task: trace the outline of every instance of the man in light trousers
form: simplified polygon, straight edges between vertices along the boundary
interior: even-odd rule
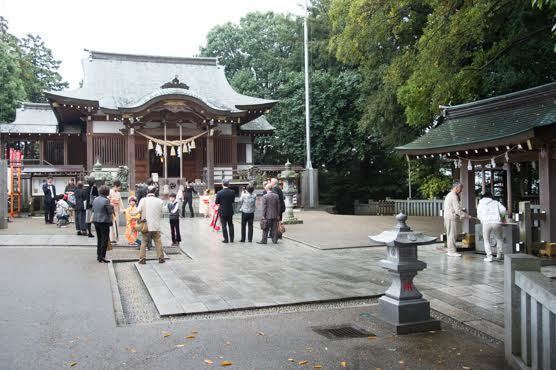
[[[142,242],[140,247],[139,260],[139,264],[146,264],[146,250],[147,244],[153,239],[155,246],[159,263],[165,263],[161,238],[161,224],[163,208],[163,201],[155,196],[156,191],[156,187],[150,186],[146,197],[142,198],[134,214],[141,213],[141,219],[146,221],[148,231],[146,233],[142,233]]]
[[[464,218],[470,218],[463,210],[460,203],[460,194],[463,189],[462,185],[459,181],[455,181],[450,192],[446,196],[444,200],[443,209],[444,224],[447,236],[447,247],[448,249],[447,256],[452,257],[459,257],[462,255],[456,251],[456,238],[459,221]]]
[[[490,192],[485,192],[482,196],[477,209],[477,214],[482,226],[485,250],[487,257],[483,259],[486,262],[492,262],[493,260],[492,248],[490,244],[490,236],[494,235],[496,239],[496,244],[497,252],[496,259],[501,259],[503,252],[503,236],[502,223],[505,219],[507,210],[501,203],[495,200]]]

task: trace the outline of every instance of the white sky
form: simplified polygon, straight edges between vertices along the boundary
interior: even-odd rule
[[[76,88],[82,77],[81,59],[88,55],[82,49],[114,52],[156,55],[183,56],[193,56],[197,54],[200,46],[205,44],[208,31],[216,25],[230,21],[237,23],[242,16],[253,11],[273,11],[279,13],[303,13],[299,0],[125,0],[94,0],[90,1],[76,0],[0,0],[0,14],[8,19],[10,32],[20,38],[28,33],[41,35],[47,46],[52,49],[55,58],[62,61],[60,72],[71,88]]]

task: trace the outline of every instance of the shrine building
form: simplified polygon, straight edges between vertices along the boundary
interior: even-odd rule
[[[211,188],[226,178],[231,178],[237,171],[251,167],[254,163],[253,152],[254,139],[258,136],[272,135],[274,128],[264,117],[277,101],[247,96],[237,93],[230,85],[225,76],[224,66],[219,65],[216,58],[191,58],[135,55],[91,51],[83,61],[84,78],[79,89],[45,92],[48,104],[25,103],[17,110],[15,122],[0,124],[1,156],[7,160],[14,151],[23,157],[22,174],[32,179],[33,195],[39,183],[47,175],[55,175],[61,180],[70,177],[81,177],[93,170],[94,164],[98,162],[105,168],[128,167],[130,187],[154,175],[164,183],[178,183],[179,179],[202,180]]]

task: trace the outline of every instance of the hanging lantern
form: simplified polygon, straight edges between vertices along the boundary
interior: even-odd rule
[[[195,141],[193,141],[195,140],[191,141],[190,148],[191,149],[195,149],[196,147]]]
[[[170,152],[170,156],[176,156],[176,151],[174,147],[172,145]]]
[[[468,168],[467,166],[468,171],[472,171],[473,170],[473,166],[471,160],[469,160],[468,163]]]
[[[150,140],[149,139],[148,146],[148,150],[152,150],[154,149],[153,142]]]

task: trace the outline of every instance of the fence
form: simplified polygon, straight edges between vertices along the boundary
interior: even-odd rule
[[[403,213],[409,216],[441,216],[441,212],[443,201],[439,199],[421,200],[407,199],[409,200],[395,199],[389,199],[385,200],[377,201],[370,200],[366,203],[361,204],[359,201],[355,201],[354,206],[354,213],[357,215],[391,215],[401,213]]]
[[[505,258],[504,275],[505,285],[504,289],[505,305],[505,361],[514,368],[521,369],[552,369],[556,367],[556,321],[555,317],[556,309],[556,283],[540,272],[541,260],[533,256],[522,254],[507,254]]]

